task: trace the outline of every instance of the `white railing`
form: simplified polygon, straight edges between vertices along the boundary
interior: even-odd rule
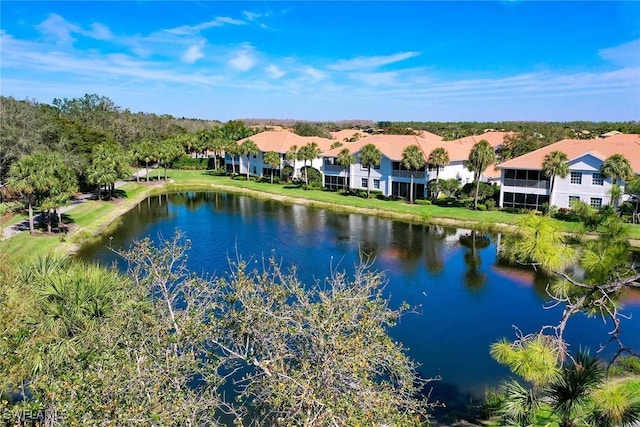
[[[504,186],[515,187],[527,188],[531,188],[548,189],[550,185],[550,181],[546,180],[537,180],[515,179],[504,179]]]
[[[403,170],[395,170],[395,168],[392,172],[392,176],[397,177],[407,178],[411,178],[412,173],[411,171]],[[425,177],[425,172],[423,171],[414,171],[413,174],[413,178],[416,179],[424,179]]]

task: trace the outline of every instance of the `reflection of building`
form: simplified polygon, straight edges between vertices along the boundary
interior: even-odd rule
[[[609,203],[612,180],[601,175],[600,168],[605,159],[615,154],[621,154],[629,161],[635,173],[640,175],[640,135],[630,135],[618,134],[609,137],[589,140],[563,140],[503,163],[497,166],[501,173],[501,183],[500,206],[516,208],[539,209],[544,202],[562,208],[569,208],[572,201],[579,200],[597,208]],[[570,173],[565,178],[555,177],[554,188],[550,188],[550,179],[543,174],[542,167],[545,156],[555,150],[567,154]]]

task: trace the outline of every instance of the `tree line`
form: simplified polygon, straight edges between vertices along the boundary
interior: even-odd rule
[[[66,205],[73,193],[79,189],[97,188],[98,198],[114,196],[116,180],[130,177],[134,167],[144,167],[147,171],[145,180],[149,181],[149,165],[158,164],[158,180],[163,167],[166,180],[168,167],[176,160],[186,155],[197,157],[212,151],[215,169],[219,167],[219,161],[224,152],[236,150],[236,141],[251,135],[252,131],[236,120],[224,123],[184,119],[140,113],[134,114],[115,105],[110,99],[96,95],[86,95],[82,98],[66,99],[55,99],[51,105],[37,103],[29,100],[19,101],[9,97],[0,97],[0,199],[15,196],[22,197],[29,210],[30,230],[34,233],[33,206],[40,205],[49,231],[58,207]],[[57,214],[59,225],[62,218]]]

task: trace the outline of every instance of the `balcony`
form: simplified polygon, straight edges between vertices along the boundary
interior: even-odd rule
[[[533,188],[542,189],[549,189],[550,184],[550,180],[538,180],[516,179],[504,179],[504,186],[507,187]]]
[[[344,166],[328,164],[323,164],[322,169],[323,167],[323,172],[343,172],[345,171],[345,167]]]
[[[394,177],[407,178],[411,178],[412,172],[407,170],[399,170],[395,169],[393,170],[392,171],[392,176]],[[413,175],[414,180],[419,179],[424,179],[425,177],[425,172],[423,171],[415,171],[414,170]]]

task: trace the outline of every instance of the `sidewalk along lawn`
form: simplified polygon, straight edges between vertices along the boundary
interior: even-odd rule
[[[109,201],[89,200],[71,208],[64,214],[67,216],[66,223],[72,230],[67,234],[48,234],[39,232],[32,236],[28,231],[22,231],[11,238],[0,242],[0,251],[7,255],[10,259],[18,262],[26,260],[40,254],[45,254],[57,251],[67,253],[71,251],[75,244],[80,244],[98,234],[122,214],[130,209],[146,197],[149,192],[149,187],[134,183],[127,183],[119,189],[124,192],[122,197]]]

